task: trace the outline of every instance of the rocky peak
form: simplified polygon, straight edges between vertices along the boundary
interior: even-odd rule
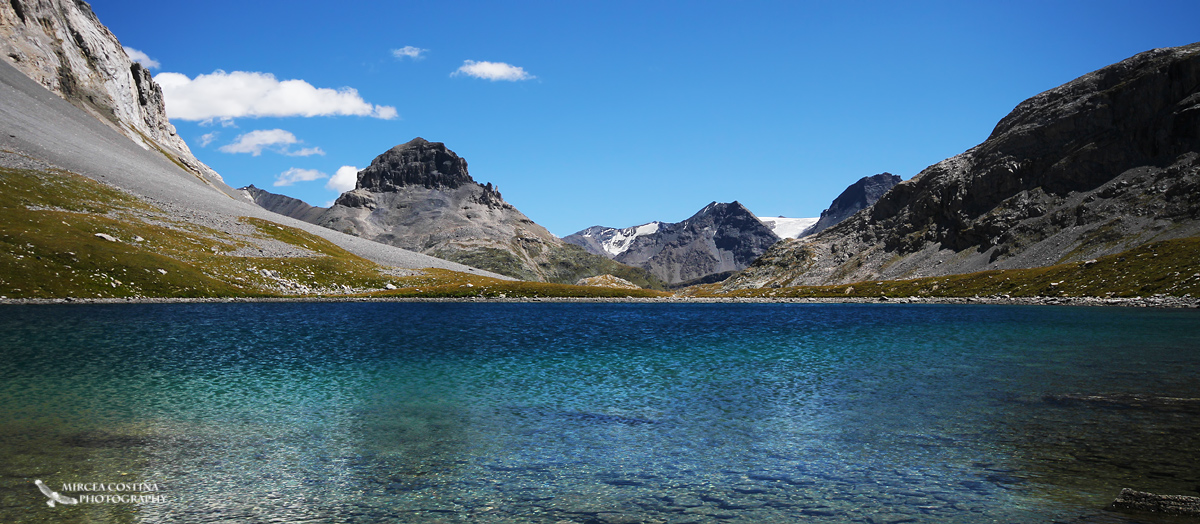
[[[739,202],[735,201],[728,203],[713,202],[703,208],[687,220],[694,220],[710,216],[715,217],[754,216],[752,212]]]
[[[617,261],[646,269],[659,278],[673,284],[733,271],[746,267],[780,238],[743,205],[735,201],[728,203],[712,202],[684,221],[676,223],[653,222],[639,226],[620,229],[595,226],[566,237],[564,241],[578,245],[593,253],[609,257]]]
[[[357,189],[364,189],[374,192],[388,192],[411,186],[419,186],[429,188],[456,189],[462,185],[476,183],[468,173],[467,162],[440,142],[430,142],[418,136],[408,142],[394,147],[375,158],[370,165],[358,174]]]
[[[831,202],[830,207],[823,211],[817,223],[801,234],[803,236],[815,234],[835,225],[861,210],[872,205],[877,201],[889,190],[901,181],[900,176],[885,172],[880,174],[861,178],[850,186]]]

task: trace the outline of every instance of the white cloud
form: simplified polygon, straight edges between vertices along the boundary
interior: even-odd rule
[[[341,166],[332,178],[326,183],[325,188],[337,191],[340,193],[352,190],[356,188],[358,168],[352,166]]]
[[[494,62],[465,60],[463,65],[450,75],[457,76],[461,74],[477,78],[493,81],[520,81],[537,78],[520,67],[501,62]]]
[[[220,152],[231,153],[250,153],[254,156],[259,156],[264,148],[272,148],[276,146],[282,146],[285,150],[288,145],[296,143],[300,141],[290,132],[280,129],[257,130],[241,135],[232,143],[219,148]]]
[[[191,79],[182,73],[164,72],[153,77],[162,88],[167,108],[168,117],[194,121],[203,121],[215,118],[224,120],[242,117],[267,117],[352,115],[388,119],[397,118],[395,107],[374,105],[364,101],[355,89],[347,87],[338,89],[318,88],[302,80],[279,80],[269,73],[235,71],[230,73],[220,70]]]
[[[206,147],[214,141],[215,141],[219,134],[220,133],[215,131],[203,135],[200,137],[199,142],[201,147]]]
[[[249,153],[253,156],[259,156],[265,148],[289,156],[298,156],[325,155],[324,151],[317,147],[304,148],[296,151],[289,150],[290,145],[302,143],[292,133],[281,129],[272,129],[270,130],[257,130],[238,136],[235,142],[220,147],[219,151],[232,154],[243,153]]]
[[[315,155],[322,155],[322,156],[326,153],[318,147],[313,147],[309,148],[303,148],[299,150],[295,151],[283,151],[283,153],[289,156],[293,156],[304,157]]]
[[[273,186],[290,186],[297,182],[303,182],[323,179],[329,176],[319,171],[310,169],[291,168],[277,176]]]
[[[198,125],[202,127],[209,127],[217,124],[218,123],[223,127],[232,127],[236,128],[238,127],[233,119],[228,117],[220,117],[219,119],[215,118],[210,118],[200,121]]]
[[[155,69],[159,68],[161,64],[157,61],[149,57],[146,53],[130,47],[123,47],[123,50],[132,61],[140,63],[148,69]]]
[[[407,46],[397,49],[393,49],[392,53],[394,57],[399,59],[410,58],[414,60],[418,60],[425,57],[423,55],[430,50],[411,46]]]
[[[376,106],[375,114],[371,115],[379,119],[388,120],[394,119],[399,116],[397,110],[391,106]]]

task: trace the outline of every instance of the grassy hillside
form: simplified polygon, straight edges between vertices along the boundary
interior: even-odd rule
[[[394,279],[399,289],[370,293],[370,296],[389,297],[420,297],[465,298],[475,297],[498,298],[562,297],[615,298],[633,297],[638,298],[671,296],[669,293],[645,289],[632,290],[628,289],[520,281],[508,281],[439,269],[422,269],[422,275]]]
[[[438,269],[413,271],[388,269],[354,255],[321,238],[274,222],[246,217],[219,227],[208,227],[173,216],[129,194],[76,174],[0,168],[0,298],[272,297],[301,296],[476,297],[643,297],[670,296],[662,291],[617,289],[531,282],[514,282]],[[679,295],[701,297],[879,297],[1063,296],[1067,297],[1200,296],[1200,238],[1187,238],[1154,243],[1099,259],[1040,268],[995,271],[907,280],[862,282],[832,286],[722,290],[719,283],[681,289]],[[562,273],[564,281],[573,279],[580,262],[565,252]],[[643,285],[656,284],[612,268],[600,269]]]
[[[210,228],[169,214],[136,197],[80,175],[59,171],[51,172],[0,168],[0,298],[260,297],[354,295],[377,292],[405,296],[455,297],[460,296],[652,296],[658,293],[521,282],[509,282],[443,270],[397,271],[358,257],[315,235],[262,219],[243,217],[232,223]]]
[[[1121,253],[1083,262],[1061,264],[1040,268],[986,271],[966,274],[893,281],[871,281],[829,286],[811,286],[733,290],[723,290],[720,283],[691,287],[679,293],[686,296],[743,297],[970,297],[974,296],[1049,297],[1126,297],[1159,295],[1200,297],[1200,238],[1193,237],[1152,243]]]

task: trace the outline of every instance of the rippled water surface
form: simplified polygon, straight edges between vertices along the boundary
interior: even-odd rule
[[[1195,496],[1200,488],[1200,412],[1196,403],[1164,400],[1200,398],[1200,315],[1193,311],[995,306],[660,304],[281,303],[257,304],[23,306],[0,309],[0,522],[510,522],[1134,522],[1102,509],[1122,487]],[[154,483],[164,500],[47,506],[33,479],[60,490],[66,482]]]

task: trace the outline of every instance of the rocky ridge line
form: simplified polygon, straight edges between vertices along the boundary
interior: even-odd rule
[[[580,246],[592,253],[608,257],[622,263],[646,269],[665,282],[672,284],[702,279],[710,275],[739,270],[746,267],[780,239],[772,230],[739,202],[728,203],[711,203],[689,218],[677,223],[658,222],[622,229],[595,226],[565,237],[564,241]]]
[[[797,238],[819,233],[841,222],[861,210],[870,206],[880,199],[885,193],[901,181],[899,176],[886,172],[880,174],[864,177],[849,186],[837,197],[832,202],[830,207],[821,212],[820,217],[815,224],[802,232]]]
[[[826,284],[949,275],[995,269],[1040,267],[1118,253],[1149,242],[1200,235],[1200,43],[1174,48],[1152,50],[1091,73],[1022,102],[998,124],[986,141],[962,154],[935,164],[911,179],[898,184],[870,208],[811,238],[781,242],[745,271],[726,282],[726,289]]]

